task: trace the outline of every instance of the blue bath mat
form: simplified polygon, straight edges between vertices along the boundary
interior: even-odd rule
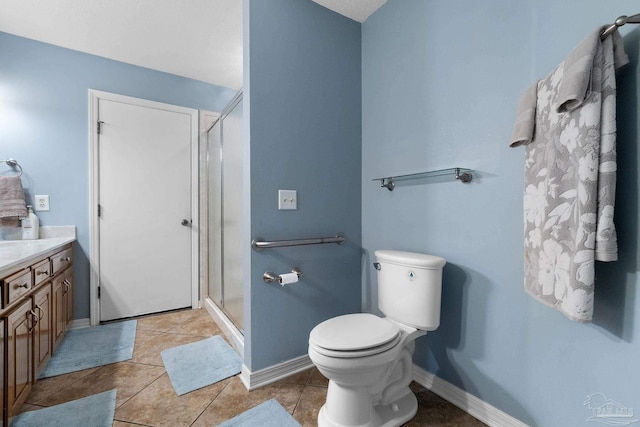
[[[174,389],[179,396],[194,390],[204,387],[239,373],[241,369],[242,360],[221,336],[215,336],[204,340],[168,349],[161,352],[161,356]]]
[[[275,400],[271,399],[219,425],[218,427],[301,427],[299,423]]]
[[[88,426],[95,427],[111,427],[113,423],[116,400],[116,389],[46,408],[22,413],[13,418],[12,427],[84,427]]]
[[[127,360],[132,358],[136,332],[137,320],[126,321],[86,328],[70,330],[65,337],[39,378],[45,378]]]

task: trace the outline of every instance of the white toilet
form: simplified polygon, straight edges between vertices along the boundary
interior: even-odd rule
[[[415,346],[414,340],[439,326],[441,297],[442,269],[446,262],[442,257],[415,253],[384,250],[374,252],[378,263],[374,264],[378,272],[378,308],[387,316],[383,318],[367,313],[349,314],[329,319],[319,324],[311,331],[309,341],[309,356],[320,372],[330,380],[326,400],[318,415],[318,427],[381,427],[399,426],[415,416],[417,409],[417,399],[409,387],[413,378],[412,355]]]

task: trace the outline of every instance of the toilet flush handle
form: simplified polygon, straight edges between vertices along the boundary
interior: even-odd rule
[[[374,263],[373,264],[374,268],[379,271],[381,270],[381,266],[380,263],[376,262]]]

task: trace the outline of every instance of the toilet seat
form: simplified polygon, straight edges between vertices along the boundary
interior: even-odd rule
[[[384,319],[368,313],[357,313],[334,317],[319,324],[310,333],[309,343],[315,351],[328,357],[350,358],[363,357],[377,354],[395,347],[401,339],[400,328],[395,324]]]

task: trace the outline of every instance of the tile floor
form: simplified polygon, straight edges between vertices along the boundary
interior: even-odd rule
[[[223,335],[220,330],[205,310],[189,310],[140,318],[138,323],[134,353],[131,360],[41,380],[36,383],[24,406],[23,411],[33,410],[62,403],[112,389],[117,387],[117,398],[113,427],[152,426],[215,426],[273,397],[304,427],[317,426],[317,413],[324,401],[327,389],[327,380],[315,369],[308,370],[251,392],[247,391],[237,376],[181,396],[177,396],[170,383],[160,356],[162,350],[202,339],[214,335]],[[417,384],[412,383],[419,402],[418,414],[406,426],[468,427],[485,425]]]

